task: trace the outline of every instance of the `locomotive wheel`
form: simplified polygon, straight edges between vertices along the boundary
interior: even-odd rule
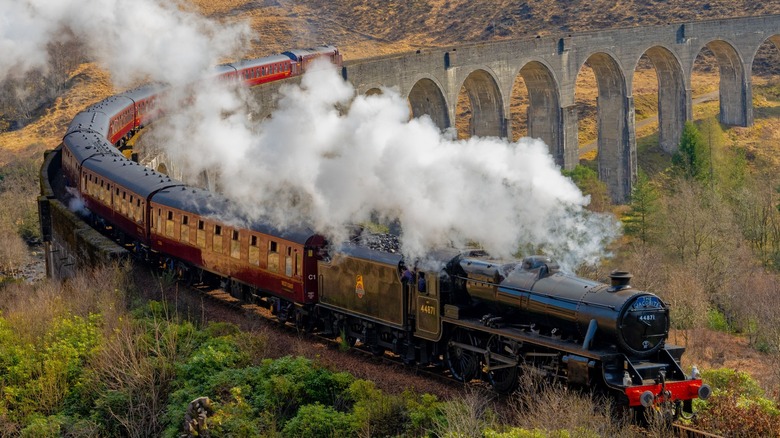
[[[513,391],[518,386],[518,366],[513,366],[497,361],[491,361],[488,356],[487,360],[488,370],[487,374],[489,382],[496,392],[502,394],[507,394]],[[493,335],[488,342],[487,349],[489,352],[487,356],[492,355],[505,355],[504,349],[502,348],[503,344],[499,336]]]
[[[445,360],[454,379],[463,382],[467,382],[473,379],[479,371],[479,362],[475,353],[452,343],[465,344],[475,346],[476,340],[469,332],[462,329],[456,329],[450,337],[445,354]]]

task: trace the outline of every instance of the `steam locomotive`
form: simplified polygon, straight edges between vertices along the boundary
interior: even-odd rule
[[[621,405],[633,408],[667,406],[677,414],[691,411],[693,398],[708,398],[711,389],[697,375],[687,376],[680,364],[684,349],[666,344],[669,328],[669,309],[658,296],[631,288],[629,273],[613,272],[611,284],[603,284],[564,273],[549,257],[535,256],[519,260],[496,260],[480,249],[434,249],[424,261],[405,260],[398,252],[376,249],[360,240],[334,246],[308,226],[280,229],[244,215],[239,208],[221,195],[188,185],[128,159],[114,147],[160,114],[155,102],[163,87],[151,85],[106,99],[75,116],[62,142],[63,171],[67,183],[83,202],[87,218],[141,258],[160,264],[184,281],[218,283],[237,298],[269,306],[279,319],[356,345],[357,341],[377,354],[394,353],[408,363],[441,365],[458,381],[487,380],[497,392],[506,393],[516,388],[519,374],[530,366],[548,378],[610,393]],[[267,59],[219,67],[216,74],[237,77],[249,84],[261,83],[266,76],[300,74],[314,57],[323,56],[340,65],[342,59],[336,47],[326,46],[304,51],[293,51]]]

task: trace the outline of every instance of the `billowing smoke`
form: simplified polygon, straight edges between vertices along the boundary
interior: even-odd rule
[[[207,169],[219,176],[218,187],[255,217],[268,219],[280,226],[307,222],[336,242],[345,240],[350,224],[372,221],[399,224],[404,253],[416,257],[437,246],[479,244],[496,256],[509,256],[521,248],[553,254],[569,267],[594,262],[619,231],[614,217],[590,214],[583,207],[589,202],[558,170],[542,142],[525,139],[513,144],[496,138],[459,141],[441,133],[428,117],[410,120],[406,100],[388,88],[382,95],[360,96],[330,67],[306,74],[301,87],[285,87],[273,118],[257,122],[250,119],[252,101],[247,93],[204,82],[190,89],[198,92],[179,101],[182,111],[170,111],[156,128],[156,144],[167,147],[170,155],[194,176]],[[174,0],[20,0],[0,2],[0,81],[48,66],[50,44],[62,38],[76,38],[87,52],[87,58],[109,69],[116,85],[121,88],[139,79],[159,81],[176,85],[187,84],[205,75],[222,57],[231,57],[249,39],[247,25],[222,26],[187,10],[185,4]]]
[[[0,3],[0,82],[10,77],[19,77],[34,69],[47,70],[49,63],[49,44],[65,38],[74,38],[83,44],[90,60],[94,60],[111,72],[113,81],[121,87],[139,79],[159,81],[175,84],[183,84],[200,77],[222,57],[232,55],[248,39],[249,29],[246,25],[223,26],[185,9],[182,3],[172,0],[8,0]]]
[[[461,142],[441,133],[428,116],[410,120],[407,101],[394,90],[386,88],[381,95],[356,96],[353,88],[330,65],[305,74],[301,86],[284,86],[277,108],[271,118],[256,123],[247,116],[252,100],[244,96],[215,91],[199,95],[185,110],[168,118],[155,128],[156,143],[167,145],[172,161],[179,162],[195,175],[206,169],[217,170],[219,190],[242,205],[253,216],[270,220],[279,226],[307,223],[337,242],[347,239],[351,224],[373,222],[400,224],[403,253],[413,257],[423,256],[430,248],[479,244],[495,256],[509,257],[522,248],[528,251],[542,251],[558,258],[568,268],[595,261],[604,254],[604,245],[616,237],[619,229],[613,216],[593,214],[583,208],[589,201],[568,178],[562,176],[543,142],[526,138],[514,144],[499,138],[474,138]]]

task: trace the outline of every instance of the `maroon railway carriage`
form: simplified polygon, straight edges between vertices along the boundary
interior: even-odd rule
[[[240,79],[249,86],[254,86],[278,80],[284,79],[297,74],[293,72],[293,63],[289,57],[284,55],[275,55],[267,57],[237,62],[232,64],[235,68]]]
[[[103,112],[109,119],[108,129],[106,133],[106,139],[112,144],[118,146],[122,146],[134,128],[135,116],[133,101],[127,97],[122,95],[117,95],[104,99],[104,100],[89,107],[85,112]]]
[[[79,190],[85,205],[98,221],[111,226],[115,235],[126,242],[135,241],[143,245],[149,246],[148,226],[149,222],[148,211],[149,199],[151,195],[162,189],[181,185],[182,183],[118,155],[100,155],[91,157],[83,163],[79,185]]]
[[[326,57],[331,63],[341,67],[342,65],[342,56],[339,51],[335,46],[327,45],[304,49],[296,49],[284,52],[282,54],[291,58],[297,66],[298,70],[293,74],[301,74],[307,71],[309,66],[315,59]]]
[[[147,84],[125,92],[119,95],[126,97],[132,101],[133,105],[133,116],[134,114],[133,126],[130,132],[130,136],[153,121],[160,117],[161,113],[159,101],[166,89],[162,84],[151,83],[153,84]]]
[[[281,231],[261,222],[247,220],[223,197],[202,189],[190,187],[174,187],[157,192],[150,201],[152,250],[172,256],[172,262],[179,265],[178,273],[203,274],[199,270],[229,279],[228,289],[238,298],[268,299],[278,309],[292,309],[293,305],[301,306],[316,304],[319,298],[317,279],[317,261],[325,244],[325,239],[306,227],[291,228]]]

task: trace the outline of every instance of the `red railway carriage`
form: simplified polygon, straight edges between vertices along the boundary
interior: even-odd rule
[[[284,55],[276,55],[257,59],[240,61],[232,64],[236,69],[239,78],[247,85],[253,86],[287,78],[299,74],[294,71],[293,63],[289,57]]]
[[[159,117],[161,113],[158,102],[165,90],[164,86],[160,84],[147,84],[125,92],[120,95],[129,98],[133,103],[133,114],[134,118],[131,133],[134,133]]]
[[[324,238],[305,227],[277,230],[263,223],[250,221],[240,216],[225,198],[202,189],[187,187],[175,187],[155,193],[150,204],[151,212],[151,222],[152,250],[171,255],[185,266],[184,270],[195,267],[230,279],[231,292],[241,297],[271,295],[281,300],[303,305],[316,303],[318,299],[317,278],[317,260],[325,243]]]
[[[115,155],[92,156],[83,163],[79,187],[85,206],[95,215],[113,226],[115,232],[119,231],[132,240],[148,246],[149,242],[148,223],[149,223],[148,210],[149,199],[151,195],[162,189],[181,185],[181,183],[123,157]]]
[[[102,112],[89,112],[85,111],[76,115],[69,127],[63,140],[63,168],[67,184],[72,187],[77,187],[82,163],[91,156],[98,155],[119,155],[119,151],[106,141],[106,137],[109,127],[109,117]]]
[[[215,67],[212,76],[209,78],[214,78],[222,80],[234,80],[238,78],[238,75],[234,66],[230,64],[222,64]]]
[[[332,63],[340,67],[342,66],[342,57],[338,49],[334,46],[327,45],[329,46],[319,46],[314,48],[304,49],[297,49],[284,52],[282,53],[290,58],[296,63],[300,69],[296,74],[301,74],[307,70],[309,66],[315,59],[322,58],[327,58]]]
[[[134,128],[135,112],[133,101],[127,97],[122,95],[117,95],[108,98],[100,102],[89,107],[86,112],[103,112],[109,119],[108,130],[106,134],[106,139],[113,145],[121,145],[126,139]]]

